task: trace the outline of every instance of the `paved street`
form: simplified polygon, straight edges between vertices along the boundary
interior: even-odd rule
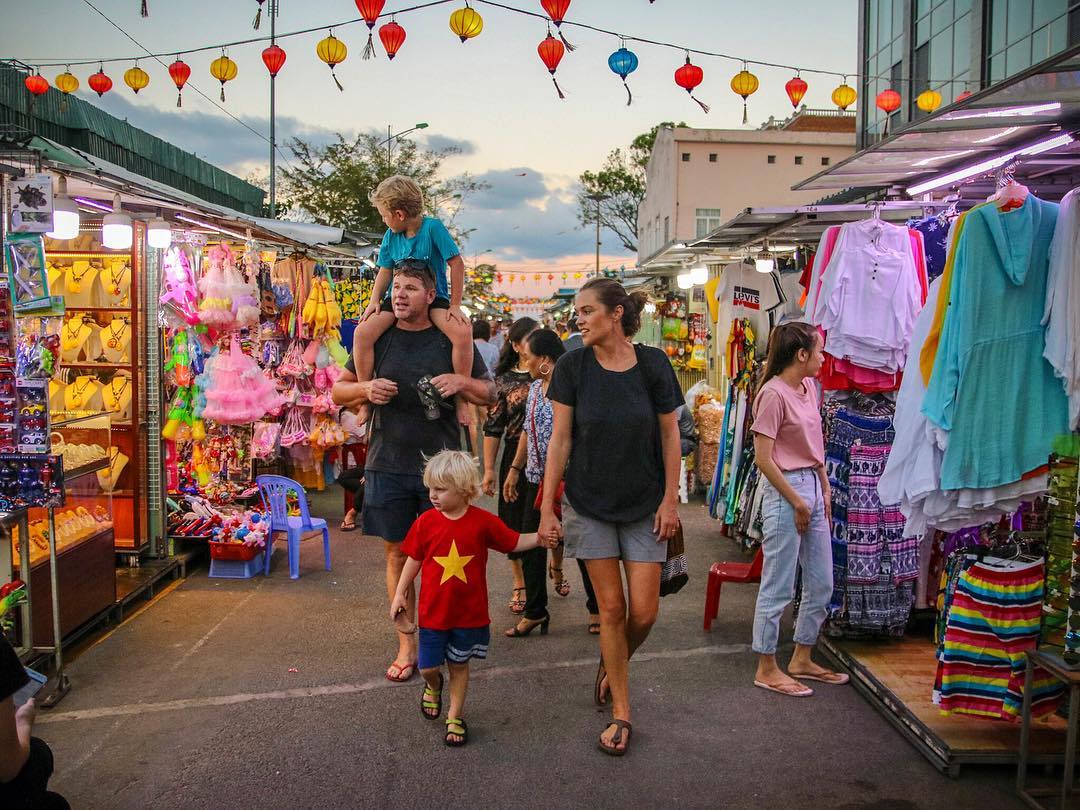
[[[491,656],[475,667],[466,713],[472,739],[464,750],[442,746],[442,724],[427,723],[419,714],[419,679],[398,687],[382,677],[392,651],[384,588],[381,544],[357,534],[334,533],[332,572],[322,570],[320,543],[306,544],[301,553],[301,579],[290,582],[282,543],[270,578],[239,581],[210,579],[201,570],[80,655],[69,668],[74,690],[52,714],[40,713],[36,732],[52,745],[58,768],[52,784],[77,808],[214,807],[628,807],[1001,808],[1015,806],[1012,769],[967,769],[956,782],[939,774],[851,688],[821,687],[810,700],[785,699],[752,687],[753,658],[747,647],[755,587],[728,586],[711,635],[700,630],[706,572],[711,560],[738,558],[733,545],[719,537],[698,503],[683,507],[693,580],[682,593],[663,600],[659,623],[633,667],[634,734],[630,756],[616,761],[594,750],[604,719],[590,701],[598,648],[586,633],[581,582],[568,566],[573,591],[568,599],[553,598],[551,636],[507,640],[509,577],[507,562],[496,555],[490,566],[494,624]],[[340,522],[340,492],[335,488],[312,499],[315,513]]]

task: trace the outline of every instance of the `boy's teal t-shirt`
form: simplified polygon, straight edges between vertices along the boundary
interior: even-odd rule
[[[450,300],[447,267],[448,260],[460,255],[460,251],[446,227],[439,219],[425,216],[414,238],[407,237],[404,232],[397,233],[387,228],[379,250],[378,266],[392,269],[398,261],[409,258],[427,261],[435,276],[436,296]],[[388,288],[386,296],[391,295]]]

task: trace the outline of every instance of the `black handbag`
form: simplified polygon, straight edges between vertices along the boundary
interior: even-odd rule
[[[662,568],[660,588],[660,595],[665,596],[676,593],[686,585],[689,579],[688,572],[688,562],[686,557],[683,530],[680,523],[673,537],[668,541],[667,550],[667,558]]]

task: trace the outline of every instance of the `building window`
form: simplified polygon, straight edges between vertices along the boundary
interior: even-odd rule
[[[717,161],[717,153],[710,153],[708,158],[710,163],[716,163]]]
[[[987,38],[986,63],[987,74],[991,82],[999,81],[1064,50],[1070,43],[1075,44],[1080,35],[1077,29],[1080,7],[1076,0],[1024,0],[990,0],[986,16],[989,33]]]
[[[709,208],[707,209],[699,208],[695,210],[695,238],[702,238],[721,226],[721,209],[717,208]]]
[[[770,164],[775,164],[776,160],[776,156],[774,155],[768,155],[767,158],[767,163]]]
[[[684,162],[689,162],[690,160],[690,153],[682,153],[681,158],[683,163]]]
[[[797,156],[799,155],[795,156],[794,161],[795,165],[802,165],[803,163],[803,156]]]
[[[821,160],[821,166],[829,166],[832,160],[828,157],[822,157]]]

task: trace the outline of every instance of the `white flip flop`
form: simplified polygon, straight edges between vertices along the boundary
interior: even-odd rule
[[[814,692],[812,688],[806,687],[801,691],[795,692],[789,691],[754,679],[754,686],[760,688],[780,694],[789,697],[796,697],[800,698],[813,696]]]

